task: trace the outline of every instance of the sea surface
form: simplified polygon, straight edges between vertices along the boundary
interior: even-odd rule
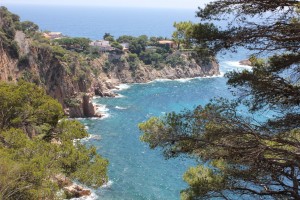
[[[65,6],[47,6],[25,5],[20,6],[16,5],[6,5],[9,9],[11,11],[21,16],[21,20],[23,21],[27,20],[32,21],[39,25],[40,29],[57,32],[61,32],[65,35],[72,36],[86,37],[94,40],[97,39],[101,39],[105,33],[109,33],[114,36],[127,35],[138,36],[143,35],[154,36],[171,37],[173,30],[174,32],[173,23],[176,21],[191,21],[195,22],[200,21],[195,17],[197,8],[195,10],[185,9],[162,9],[140,8],[129,8],[93,7]]]
[[[198,105],[205,105],[211,99],[215,97],[224,97],[231,98],[232,96],[226,84],[226,78],[222,77],[225,72],[234,70],[249,69],[249,67],[240,65],[239,61],[247,58],[250,54],[244,50],[239,49],[236,53],[228,53],[224,55],[218,55],[221,75],[209,78],[181,79],[172,81],[166,80],[158,80],[145,84],[120,85],[118,92],[120,98],[95,98],[94,103],[100,105],[100,111],[106,115],[101,119],[79,119],[85,125],[91,136],[83,141],[86,145],[95,145],[99,153],[109,160],[109,182],[97,190],[93,190],[93,195],[87,199],[116,200],[174,200],[179,199],[180,191],[188,187],[182,179],[182,175],[189,167],[198,164],[194,160],[183,157],[168,160],[164,159],[160,150],[150,150],[148,146],[139,140],[141,134],[137,125],[153,116],[160,116],[172,111],[179,112],[184,109],[191,109]],[[94,39],[101,39],[104,33],[108,32],[115,36],[126,35],[136,36],[141,35],[171,37],[173,30],[173,22],[190,20],[196,22],[195,10],[137,9],[73,7],[8,6],[10,10],[20,15],[22,20],[30,20],[35,22],[44,30],[58,31],[70,36],[87,37]]]

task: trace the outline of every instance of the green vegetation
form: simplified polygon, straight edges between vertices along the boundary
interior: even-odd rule
[[[19,48],[17,44],[14,40],[14,38],[16,31],[21,29],[20,25],[19,18],[18,16],[11,13],[4,7],[0,7],[0,18],[1,22],[0,31],[0,43],[3,48],[8,51],[9,55],[14,58],[18,58],[19,56]]]
[[[115,41],[111,43],[111,46],[119,50],[123,50],[123,46],[119,43]]]
[[[21,22],[21,30],[28,35],[32,35],[38,31],[39,29],[38,25],[37,25],[34,23],[30,21],[23,21],[25,22]]]
[[[139,59],[137,55],[135,54],[131,54],[131,52],[128,56],[127,60],[129,64],[131,70],[134,71],[137,69],[139,63]]]
[[[144,133],[140,140],[149,143],[150,148],[162,148],[166,159],[185,154],[200,161],[198,166],[190,168],[183,176],[189,187],[181,192],[181,199],[232,199],[236,197],[240,199],[300,199],[300,159],[299,155],[300,137],[300,114],[299,110],[300,102],[299,72],[300,64],[300,34],[299,1],[279,0],[242,1],[230,0],[218,0],[208,4],[197,13],[203,23],[193,25],[191,38],[199,49],[204,49],[207,56],[216,54],[222,50],[231,50],[235,51],[238,46],[267,53],[272,56],[263,60],[252,56],[250,60],[253,66],[252,71],[231,72],[226,75],[230,87],[234,88],[235,100],[217,99],[203,107],[199,106],[193,110],[188,110],[181,113],[172,113],[160,118],[154,117],[138,126]],[[225,29],[220,29],[206,21],[223,20],[229,24]],[[266,112],[271,113],[273,117],[263,119]]]
[[[96,188],[107,182],[107,168],[108,162],[97,154],[95,148],[88,148],[78,142],[72,142],[76,139],[80,139],[87,136],[86,132],[83,125],[76,121],[63,119],[63,111],[61,105],[55,100],[45,94],[44,90],[32,84],[24,82],[20,82],[16,84],[0,83],[0,190],[0,199],[58,199],[59,184],[55,181],[55,176],[62,174],[89,186]]]
[[[119,37],[116,41],[120,43],[128,43],[129,47],[129,52],[127,59],[129,63],[131,70],[136,70],[139,61],[147,65],[150,65],[156,68],[160,68],[164,65],[169,64],[173,67],[179,66],[183,66],[185,63],[182,58],[180,54],[174,54],[174,50],[168,45],[163,44],[159,44],[159,41],[165,39],[161,37],[152,37],[148,38],[148,37],[144,35],[137,37],[129,36],[125,35]]]
[[[109,33],[105,33],[103,37],[103,39],[108,41],[113,42],[115,41],[113,36]]]
[[[56,43],[61,46],[67,49],[68,50],[72,50],[78,52],[90,53],[89,52],[89,45],[91,41],[90,39],[84,38],[80,38],[74,37],[76,38],[66,38],[56,39],[55,42]]]
[[[191,40],[193,29],[194,24],[190,21],[187,22],[178,22],[180,23],[175,22],[173,26],[174,26],[175,29],[176,27],[176,31],[174,31],[172,36],[174,41],[176,41],[176,42],[178,46],[178,50],[181,46],[181,44],[183,44],[183,48],[188,49],[192,48],[191,47]]]

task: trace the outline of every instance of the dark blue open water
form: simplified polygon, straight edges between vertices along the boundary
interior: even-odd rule
[[[85,142],[94,145],[98,148],[98,152],[110,160],[109,173],[110,182],[106,185],[93,193],[92,199],[112,200],[125,199],[141,200],[152,199],[172,200],[179,199],[180,191],[187,186],[182,180],[182,174],[192,165],[196,165],[195,161],[184,158],[165,160],[159,150],[149,150],[147,145],[139,141],[140,133],[136,125],[152,116],[159,116],[171,111],[178,111],[188,108],[192,108],[199,104],[203,105],[214,97],[230,97],[231,95],[226,85],[226,79],[221,77],[171,81],[157,81],[146,84],[123,85],[122,87],[127,89],[119,91],[123,98],[108,98],[94,99],[95,103],[105,105],[101,109],[106,112],[107,117],[103,119],[81,119],[93,137]],[[107,31],[116,37],[124,34],[136,36],[141,35],[171,37],[173,21],[182,21],[189,20],[196,21],[193,10],[139,9],[72,7],[48,7],[26,6],[8,6],[10,10],[20,15],[22,20],[31,20],[37,23],[42,30],[60,31],[67,35],[87,37],[94,39],[100,39]],[[237,61],[247,58],[247,54],[244,50],[237,53],[218,57],[222,72],[242,68]],[[100,136],[100,140],[96,139]]]

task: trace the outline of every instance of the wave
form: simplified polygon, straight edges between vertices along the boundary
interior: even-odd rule
[[[101,115],[101,117],[96,119],[102,120],[110,117],[110,114],[108,113],[109,109],[105,106],[107,105],[102,104],[98,104],[96,103],[94,104],[96,109],[96,113]]]
[[[92,98],[93,100],[97,99],[101,99],[103,97],[99,96],[93,96]]]
[[[89,134],[89,136],[81,139],[80,141],[85,142],[92,140],[98,140],[96,141],[101,140],[101,136],[99,135]]]
[[[81,198],[72,198],[72,200],[95,200],[99,199],[99,195],[98,197],[95,192],[93,192],[90,188],[89,190],[91,191],[91,195],[87,196],[79,197]]]
[[[110,110],[105,106],[107,105],[100,104],[96,104],[96,112],[102,113],[103,112],[107,112]]]
[[[116,106],[115,107],[116,109],[123,110],[128,109],[126,107]]]
[[[117,98],[122,98],[127,97],[121,94],[117,94],[119,93],[115,94],[118,95],[114,97]]]
[[[106,184],[102,185],[100,188],[104,189],[111,188],[112,184],[113,186],[113,181],[109,180]]]
[[[195,77],[198,79],[205,79],[218,78],[224,77],[225,73],[221,71],[220,70],[220,74],[218,75],[209,76],[199,77]]]
[[[112,89],[115,90],[120,90],[118,91],[122,90],[125,90],[130,88],[131,86],[127,84],[121,84],[117,86],[114,86],[118,89]]]
[[[83,117],[85,118],[81,117],[75,118],[77,120],[98,120],[102,118],[96,117]],[[74,118],[70,118],[71,120]]]
[[[152,81],[145,83],[141,83],[143,84],[147,84],[155,82],[164,82],[175,81],[184,83],[186,82],[190,82],[192,80],[196,79],[200,79],[215,78],[224,77],[224,72],[220,72],[220,74],[218,75],[209,76],[205,76],[189,78],[185,78],[171,79],[156,79]],[[139,82],[138,84],[140,84]]]
[[[101,118],[98,119],[102,120],[105,119],[110,118],[111,115],[108,113],[101,113]]]
[[[163,79],[161,78],[160,80],[159,78],[152,81],[147,82],[149,83],[158,82],[165,82],[172,81],[172,79],[165,79],[167,78]]]
[[[174,81],[177,81],[182,83],[189,82],[194,79],[196,78],[181,78],[179,79],[174,79]]]
[[[96,106],[96,110],[99,112],[108,112],[109,110],[106,106],[106,105],[101,104],[97,104]]]

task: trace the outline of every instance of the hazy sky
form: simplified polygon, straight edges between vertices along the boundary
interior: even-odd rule
[[[167,8],[184,8],[197,9],[198,6],[201,6],[211,1],[212,0],[50,0],[46,1],[40,0],[0,0],[0,4],[8,5],[11,4],[16,4],[20,5],[25,4],[48,5],[65,5],[94,6],[98,6],[131,7],[144,7]]]

